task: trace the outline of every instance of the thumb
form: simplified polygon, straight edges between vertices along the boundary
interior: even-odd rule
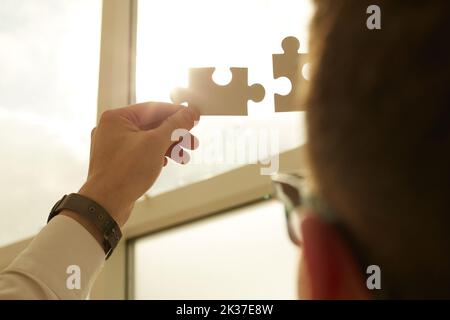
[[[173,144],[172,137],[173,133],[177,130],[183,129],[188,131],[192,129],[196,121],[198,121],[200,115],[197,109],[190,107],[185,107],[170,116],[165,119],[160,126],[153,130],[156,134],[160,135],[164,142],[167,148]]]

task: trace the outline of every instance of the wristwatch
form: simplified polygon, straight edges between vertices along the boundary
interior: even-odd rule
[[[106,260],[110,256],[120,240],[122,236],[120,228],[116,222],[101,205],[91,199],[77,193],[73,193],[68,195],[64,195],[53,207],[48,218],[47,223],[54,217],[60,213],[61,211],[66,209],[74,212],[84,217],[93,223],[98,230],[103,234],[103,241],[102,245],[106,255]]]

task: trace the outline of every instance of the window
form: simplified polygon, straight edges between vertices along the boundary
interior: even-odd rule
[[[274,81],[272,73],[272,53],[282,52],[281,43],[284,37],[292,35],[300,39],[301,45],[300,51],[307,52],[308,33],[307,29],[312,11],[312,6],[309,0],[245,0],[212,1],[208,0],[167,0],[161,1],[139,0],[138,5],[136,74],[136,98],[138,102],[149,101],[170,101],[170,93],[176,86],[187,86],[188,67],[217,67],[214,80],[225,85],[230,79],[229,67],[249,67],[249,84],[260,83],[265,87],[266,93],[265,99],[260,103],[249,102],[249,117],[205,117],[193,131],[200,139],[200,148],[194,153],[189,169],[170,163],[150,191],[151,195],[174,189],[190,183],[211,177],[242,165],[239,161],[227,163],[208,163],[197,161],[222,133],[232,130],[236,136],[243,137],[246,130],[277,130],[279,143],[278,150],[268,150],[272,154],[295,148],[304,143],[303,120],[303,113],[273,114],[273,96],[275,92],[283,94],[289,93],[291,83],[280,80]],[[225,149],[218,151],[223,155],[227,153]]]
[[[100,42],[101,0],[39,0],[3,0],[0,9],[0,158],[2,162],[0,169],[0,188],[2,199],[0,206],[0,246],[34,235],[46,222],[46,215],[54,203],[62,196],[61,192],[77,191],[86,178],[89,152],[90,130],[95,126]]]
[[[253,169],[241,163],[195,163],[196,154],[203,154],[202,149],[217,143],[217,130],[257,130],[272,129],[278,131],[278,150],[269,150],[272,155],[300,147],[305,141],[303,113],[273,113],[274,93],[287,94],[291,84],[272,78],[272,53],[282,52],[281,43],[286,36],[296,36],[301,42],[300,52],[307,52],[308,28],[313,6],[309,0],[253,0],[245,1],[237,0],[221,1],[199,0],[188,1],[178,0],[159,1],[139,0],[137,16],[136,80],[136,101],[170,101],[170,92],[174,87],[187,85],[188,68],[193,67],[216,67],[214,81],[225,85],[230,79],[229,67],[247,67],[249,71],[249,84],[261,83],[266,91],[265,99],[259,103],[249,102],[248,117],[205,117],[193,131],[200,138],[200,148],[192,154],[192,162],[183,167],[170,162],[148,195],[166,194],[143,200],[136,210],[141,214],[130,223],[129,235],[139,234],[143,223],[154,231],[154,225],[173,227],[167,230],[141,237],[132,242],[133,253],[130,262],[132,277],[129,293],[137,299],[296,299],[297,285],[298,251],[289,241],[281,205],[274,201],[265,201],[238,209],[229,209],[251,200],[261,199],[269,188],[267,179],[259,179]],[[229,212],[173,228],[174,221],[188,223],[193,218],[213,214],[217,209]],[[300,167],[300,158],[290,152],[288,157],[296,168]],[[219,153],[226,155],[228,150],[222,149]]]
[[[134,245],[134,288],[133,293],[135,299],[295,299],[297,290],[298,250],[291,242],[286,231],[285,219],[282,205],[274,200],[270,200],[251,205],[183,226],[161,232],[138,239]]]
[[[63,190],[76,191],[85,180],[89,153],[90,131],[95,124],[98,88],[99,110],[137,101],[168,101],[172,88],[186,85],[188,67],[216,67],[215,81],[222,85],[230,80],[228,67],[248,67],[250,84],[261,83],[267,94],[261,103],[249,102],[249,117],[204,117],[194,131],[200,140],[200,148],[192,154],[191,164],[181,166],[170,162],[148,194],[135,204],[133,215],[124,229],[124,238],[103,270],[91,293],[93,299],[126,299],[126,285],[135,298],[259,298],[290,299],[296,297],[296,277],[298,250],[289,242],[281,205],[271,200],[261,200],[272,191],[269,179],[247,162],[197,163],[196,157],[216,142],[223,130],[231,130],[236,138],[231,145],[245,141],[247,131],[276,130],[277,148],[267,150],[266,156],[280,154],[284,167],[296,169],[301,166],[302,147],[305,137],[302,113],[273,114],[273,93],[286,94],[291,87],[288,81],[274,80],[272,76],[272,53],[282,52],[281,41],[286,35],[300,38],[302,52],[307,52],[307,28],[312,11],[310,0],[163,0],[65,0],[18,1],[4,0],[0,8],[0,156],[3,163],[0,167],[2,199],[0,221],[0,266],[6,266],[22,247],[18,240],[34,235],[45,223],[47,213]],[[217,158],[228,155],[227,149],[219,149]],[[129,262],[127,271],[126,257],[129,252],[135,253]],[[133,275],[134,281],[127,283],[128,271]],[[102,60],[99,79],[99,56]],[[5,249],[1,246],[15,242]]]

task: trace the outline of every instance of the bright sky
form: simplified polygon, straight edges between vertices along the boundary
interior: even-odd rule
[[[100,38],[101,0],[20,0],[2,0],[0,7],[0,188],[0,246],[32,235],[45,225],[48,213],[53,204],[65,192],[77,191],[86,177],[91,129],[95,126]]]

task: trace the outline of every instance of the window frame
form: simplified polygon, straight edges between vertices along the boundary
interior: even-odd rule
[[[133,239],[164,229],[206,217],[257,201],[274,194],[269,175],[260,175],[260,165],[250,164],[180,188],[151,197],[146,195],[135,204],[131,217],[123,231],[123,238],[99,275],[90,294],[90,299],[126,299],[132,297],[130,290],[132,277],[129,271],[133,257],[131,245]],[[101,46],[97,114],[97,121],[105,110],[135,103],[136,38],[138,0],[103,0],[102,11]],[[299,170],[304,167],[304,145],[280,154],[279,163],[280,171],[290,171]],[[32,237],[0,248],[0,270],[5,267],[28,245]],[[208,197],[204,198],[206,189]]]

